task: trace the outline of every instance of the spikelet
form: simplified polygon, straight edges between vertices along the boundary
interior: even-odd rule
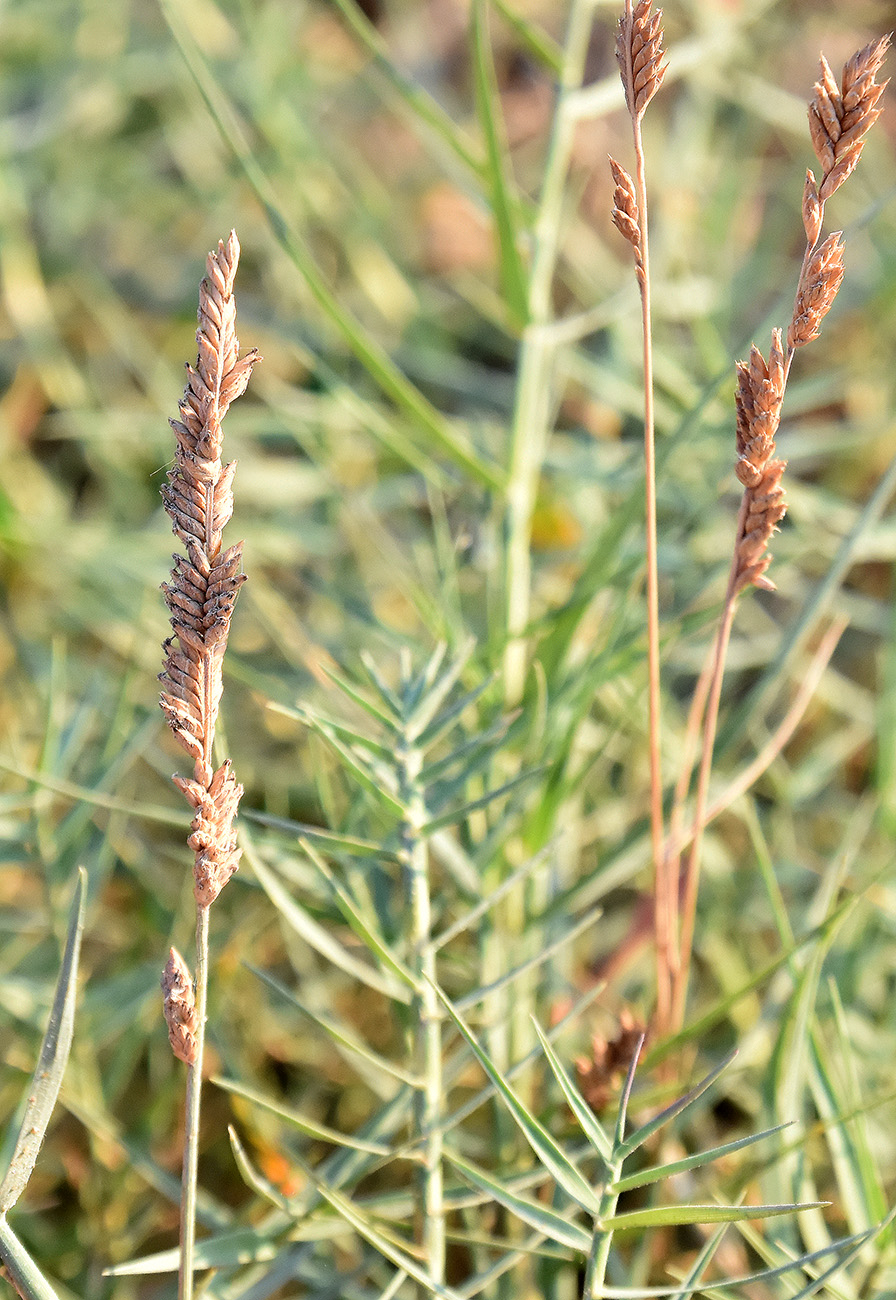
[[[188,967],[178,950],[171,948],[161,981],[164,998],[164,1015],[168,1027],[169,1039],[174,1055],[186,1064],[192,1065],[196,1062],[198,1018],[195,1007],[195,997],[193,984]]]
[[[629,173],[610,155],[609,160],[615,185],[614,192],[614,204],[611,215],[614,224],[623,236],[632,246],[639,285],[643,286],[644,270],[641,242],[640,215],[633,180]]]
[[[787,345],[790,350],[801,347],[819,336],[821,322],[831,307],[844,275],[842,232],[835,232],[826,238],[808,260],[801,275],[792,319],[787,333]]]
[[[193,779],[173,778],[195,811],[188,843],[195,853],[194,892],[199,906],[209,906],[237,867],[239,856],[232,824],[242,790],[233,777],[228,760],[215,772],[212,766],[212,746],[222,690],[222,663],[236,597],[245,577],[241,570],[242,542],[223,550],[222,534],[233,510],[232,481],[237,462],[222,464],[222,421],[231,403],[244,392],[258,355],[255,349],[241,359],[235,329],[234,281],[240,250],[235,231],[229,239],[209,255],[200,289],[197,340],[200,349],[195,367],[187,365],[188,382],[179,406],[179,419],[169,421],[176,437],[175,464],[161,493],[176,536],[183,542],[187,555],[175,555],[170,581],[161,586],[171,615],[172,634],[163,645],[165,657],[160,703],[175,737],[194,761]]]
[[[813,147],[823,169],[818,192],[822,204],[840,187],[856,166],[864,146],[863,137],[883,111],[877,104],[888,82],[877,84],[875,77],[881,66],[890,43],[890,36],[886,35],[870,43],[851,57],[844,67],[839,87],[824,56],[820,58],[820,73],[808,111]]]
[[[632,10],[627,5],[627,11],[620,19],[616,42],[616,54],[628,109],[633,118],[641,116],[662,83],[667,69],[662,62],[664,55],[663,47],[662,10],[650,15],[651,0],[637,0]]]
[[[746,490],[742,513],[742,524],[736,544],[733,586],[736,593],[751,585],[774,591],[774,584],[764,575],[772,559],[767,550],[768,542],[786,511],[781,480],[787,463],[776,458],[775,439],[780,420],[786,376],[781,330],[773,330],[768,363],[754,344],[749,363],[739,362],[737,366],[738,386],[736,398],[737,477]]]

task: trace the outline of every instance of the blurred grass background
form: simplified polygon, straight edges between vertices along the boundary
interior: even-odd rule
[[[501,290],[488,202],[462,151],[481,159],[465,6],[457,0],[365,0],[360,11],[400,72],[432,95],[456,125],[451,142],[416,123],[336,5],[269,0],[171,5],[172,26],[155,4],[18,0],[0,14],[0,743],[2,1120],[14,1115],[46,1015],[74,866],[89,868],[91,904],[81,1011],[62,1106],[17,1221],[32,1253],[77,1296],[113,1294],[100,1269],[174,1239],[181,1079],[162,1032],[157,981],[167,943],[189,940],[186,817],[167,778],[178,762],[155,703],[171,538],[158,494],[173,444],[166,422],[181,393],[205,251],[234,225],[244,248],[237,287],[240,338],[265,356],[246,397],[228,417],[227,453],[240,459],[231,539],[243,535],[248,582],[235,615],[222,720],[248,809],[305,822],[350,821],[350,801],[319,747],[267,703],[325,698],[327,665],[355,663],[362,648],[388,666],[397,648],[476,636],[483,666],[501,663],[495,589],[502,506],[488,474],[505,463],[517,344]],[[669,716],[683,712],[726,572],[733,525],[733,362],[788,317],[802,247],[799,202],[810,150],[804,112],[822,47],[833,67],[896,20],[892,4],[685,0],[665,7],[672,73],[645,122],[651,183],[660,456],[660,530]],[[601,113],[577,132],[556,302],[559,315],[599,307],[596,333],[568,353],[535,521],[533,616],[547,655],[564,611],[578,609],[568,662],[585,674],[597,651],[612,657],[593,710],[558,692],[556,736],[568,725],[583,756],[569,904],[605,898],[603,931],[577,948],[574,983],[618,941],[647,873],[625,850],[643,817],[646,780],[639,591],[639,317],[627,251],[611,226],[607,155],[630,156],[612,52],[617,5],[598,3],[586,75],[604,94]],[[896,815],[896,647],[892,595],[896,524],[883,507],[862,528],[827,607],[851,624],[804,725],[748,803],[709,839],[699,931],[699,996],[708,1007],[780,952],[772,902],[757,864],[772,863],[795,930],[819,922],[831,897],[866,895],[834,942],[825,971],[840,990],[866,1102],[892,1093],[896,899],[891,872]],[[846,238],[847,279],[821,339],[795,363],[780,446],[788,461],[789,518],[774,548],[778,596],[745,600],[731,657],[732,712],[790,636],[893,457],[896,242],[893,165],[896,112],[890,103],[854,177],[828,208]],[[213,1046],[228,1074],[281,1090],[323,1121],[351,1130],[370,1103],[336,1058],[243,969],[287,967],[377,1035],[343,983],[289,945],[247,866],[214,910]],[[372,381],[314,298],[215,120],[182,52],[198,44],[233,132],[267,179],[279,213],[334,295],[448,421],[483,473],[459,469]],[[494,56],[515,178],[523,195],[537,193],[553,99],[552,79],[507,15],[494,14]],[[246,1201],[223,1132],[235,1113],[272,1179],[291,1177],[273,1126],[209,1088],[203,1182],[216,1189],[218,1223]],[[746,1065],[766,1059],[776,999],[755,995],[730,1008],[712,1030],[724,1044],[747,1038]],[[727,738],[722,770],[759,743],[791,690],[782,669],[773,701]],[[513,0],[508,9],[559,43],[565,15],[542,0]],[[646,963],[607,997],[650,1007]],[[761,1079],[744,1074],[731,1105],[758,1111]],[[115,1297],[165,1295],[164,1286],[117,1280]]]

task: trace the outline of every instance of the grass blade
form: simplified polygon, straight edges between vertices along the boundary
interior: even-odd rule
[[[19,1294],[27,1300],[58,1300],[57,1292],[53,1289],[10,1226],[4,1214],[0,1213],[0,1256],[10,1280]]]
[[[71,906],[65,947],[53,1002],[36,1069],[29,1089],[27,1104],[11,1160],[0,1188],[0,1214],[6,1214],[17,1202],[31,1175],[57,1099],[68,1057],[72,1039],[77,989],[77,971],[84,916],[84,890],[87,873],[80,867],[74,896]]]
[[[504,297],[517,329],[524,327],[528,319],[528,297],[527,278],[519,249],[519,233],[516,226],[511,178],[509,172],[509,153],[503,127],[499,96],[488,37],[487,0],[473,0],[472,16],[473,59],[478,113],[486,142],[491,199],[496,225],[500,259],[500,277]]]

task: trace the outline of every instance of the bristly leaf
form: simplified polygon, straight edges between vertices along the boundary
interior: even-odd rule
[[[16,1203],[30,1178],[56,1102],[67,1062],[73,1034],[79,953],[83,928],[86,872],[80,867],[70,912],[65,947],[53,1002],[36,1069],[29,1088],[26,1106],[11,1160],[0,1188],[0,1214],[6,1214]]]

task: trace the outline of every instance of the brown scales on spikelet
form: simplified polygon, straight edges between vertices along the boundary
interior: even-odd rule
[[[736,545],[732,587],[735,594],[751,584],[772,590],[775,586],[765,575],[771,559],[766,546],[786,510],[781,482],[786,462],[775,458],[775,441],[787,377],[794,352],[819,336],[820,328],[844,277],[842,232],[831,233],[819,246],[825,202],[851,174],[864,146],[863,137],[883,110],[877,104],[887,84],[874,81],[891,41],[888,35],[868,44],[845,64],[839,87],[826,60],[821,56],[821,73],[808,114],[813,146],[822,168],[820,182],[807,170],[801,210],[808,244],[783,352],[780,331],[775,329],[768,365],[754,346],[749,363],[738,363],[737,418],[737,476],[746,489]]]
[[[178,951],[172,947],[162,977],[161,984],[164,996],[164,1015],[168,1027],[169,1039],[174,1055],[189,1066],[195,1063],[197,1046],[196,1039],[198,1025],[193,984],[188,967]]]
[[[773,591],[775,585],[764,576],[772,558],[767,551],[768,542],[786,511],[781,480],[787,463],[775,458],[775,439],[780,419],[785,383],[785,361],[780,330],[774,330],[768,364],[758,348],[753,346],[749,363],[740,362],[737,366],[738,388],[736,396],[737,442],[738,459],[735,473],[745,489],[742,524],[736,544],[735,593],[752,584]]]
[[[788,350],[803,346],[819,336],[821,322],[831,307],[844,275],[842,232],[834,232],[814,252],[803,270],[798,288],[792,321],[788,329],[787,340]]]
[[[629,173],[610,155],[609,160],[615,185],[612,218],[614,224],[626,240],[632,245],[639,284],[643,284],[644,269],[641,247],[641,236],[640,217],[633,180]]]
[[[879,84],[874,81],[891,42],[888,35],[871,42],[851,58],[844,67],[839,87],[824,56],[820,58],[821,72],[809,110],[809,122],[813,145],[822,168],[819,196],[823,203],[839,188],[856,166],[864,146],[863,137],[883,111],[876,106],[888,82]]]
[[[663,55],[662,9],[650,15],[651,0],[638,0],[631,12],[620,17],[616,45],[616,52],[628,108],[633,117],[642,115],[647,105],[660,87],[667,69],[662,63]]]
[[[164,642],[165,662],[160,703],[175,737],[194,761],[193,779],[173,778],[195,811],[189,842],[195,852],[194,891],[199,906],[208,906],[236,869],[239,856],[232,824],[242,790],[233,777],[228,760],[215,772],[211,762],[214,732],[222,690],[222,663],[236,597],[245,577],[241,570],[241,542],[222,551],[222,534],[233,510],[232,484],[236,463],[221,463],[222,420],[230,404],[243,393],[258,355],[254,350],[241,359],[236,335],[233,287],[240,247],[234,232],[209,255],[199,300],[198,359],[195,367],[187,365],[188,383],[179,406],[180,419],[170,421],[176,436],[175,464],[161,493],[176,536],[185,544],[187,555],[175,555],[171,580],[162,587],[171,616],[173,635]]]

